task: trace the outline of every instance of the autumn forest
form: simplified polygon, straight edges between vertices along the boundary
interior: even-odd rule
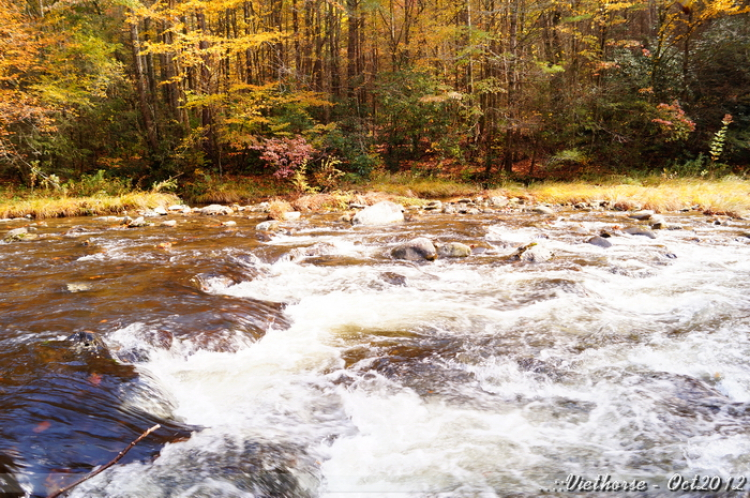
[[[328,168],[352,178],[366,178],[376,168],[391,171],[427,163],[435,171],[458,165],[471,166],[472,179],[512,175],[521,164],[525,175],[565,168],[584,174],[598,168],[621,171],[670,169],[687,173],[742,172],[750,157],[750,4],[745,0],[627,1],[577,0],[0,0],[0,177],[2,181],[50,185],[95,174],[129,179],[144,186],[171,179],[186,181],[204,173],[217,176],[262,175],[282,180],[300,168]]]

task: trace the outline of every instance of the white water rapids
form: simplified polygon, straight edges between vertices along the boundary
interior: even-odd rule
[[[215,280],[210,293],[284,303],[290,327],[272,325],[258,340],[230,330],[232,351],[203,350],[183,339],[167,349],[144,345],[143,336],[153,332],[144,322],[127,325],[108,334],[107,344],[122,351],[149,348],[135,367],[162,399],[127,400],[153,412],[170,412],[184,422],[203,427],[186,440],[167,444],[153,461],[127,463],[112,468],[73,490],[72,497],[312,497],[331,498],[500,497],[557,494],[558,483],[574,473],[590,480],[605,474],[619,481],[645,480],[649,495],[687,495],[667,492],[668,480],[677,473],[689,480],[698,475],[727,480],[750,475],[750,241],[737,236],[736,229],[712,226],[690,217],[668,218],[685,229],[659,231],[657,239],[622,234],[609,239],[614,245],[608,250],[585,243],[586,238],[624,218],[571,213],[539,227],[486,219],[467,228],[457,221],[373,230],[313,225],[287,236],[278,234],[268,245],[284,255],[274,258],[239,247],[225,247],[217,257],[245,256],[254,276],[238,284]],[[393,261],[386,255],[389,247],[416,234],[442,240],[459,240],[490,248],[466,259],[444,259],[422,264]],[[503,259],[517,244],[542,240],[557,256],[544,263],[513,263]],[[291,247],[314,247],[317,251],[290,253]]]

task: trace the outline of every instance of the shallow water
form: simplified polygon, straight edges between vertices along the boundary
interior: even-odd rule
[[[715,227],[703,214],[667,215],[674,230],[658,230],[656,239],[624,234],[618,229],[637,224],[620,213],[572,212],[549,216],[507,212],[474,216],[429,215],[410,223],[373,229],[340,224],[334,215],[312,215],[269,238],[254,231],[259,218],[236,218],[237,228],[218,227],[221,218],[180,217],[178,228],[125,228],[84,218],[51,221],[37,231],[41,240],[0,245],[0,449],[0,473],[20,489],[15,496],[43,496],[106,463],[147,428],[159,422],[164,427],[139,444],[116,465],[73,489],[72,497],[500,497],[569,494],[562,483],[570,476],[644,482],[647,489],[627,496],[707,496],[707,492],[686,488],[673,491],[675,473],[689,481],[699,475],[720,494],[750,475],[750,238],[742,236],[748,223],[734,220]],[[391,260],[389,250],[397,243],[419,236],[474,245],[474,256],[420,263]],[[537,241],[554,251],[555,259],[540,263],[515,262],[508,258],[519,245]],[[103,338],[100,351],[78,350],[67,337],[85,330]],[[603,229],[615,233],[607,250],[584,242]]]

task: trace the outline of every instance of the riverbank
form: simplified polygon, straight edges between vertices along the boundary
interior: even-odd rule
[[[583,208],[603,206],[620,210],[649,209],[658,212],[689,210],[740,217],[750,213],[750,182],[735,177],[716,180],[690,179],[668,179],[650,182],[597,184],[582,182],[554,182],[534,184],[526,187],[520,184],[507,184],[497,188],[483,189],[476,184],[414,178],[400,178],[391,182],[375,181],[369,183],[345,185],[342,189],[331,193],[299,195],[280,189],[275,192],[259,191],[254,194],[204,195],[197,203],[252,204],[264,200],[278,200],[282,210],[315,211],[344,211],[352,204],[371,204],[384,200],[393,200],[405,205],[422,206],[430,199],[448,199],[458,197],[502,197],[519,200],[528,205],[543,204]],[[15,193],[14,197],[0,196],[0,218],[28,217],[38,219],[73,216],[118,214],[130,210],[142,210],[168,206],[181,202],[178,195],[159,192],[133,192],[121,195],[99,195],[91,197],[26,195]],[[225,193],[230,191],[231,185],[217,185],[217,191]],[[185,199],[190,203],[195,203],[195,199]]]

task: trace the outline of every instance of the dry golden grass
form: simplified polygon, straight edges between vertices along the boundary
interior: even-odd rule
[[[706,212],[739,215],[750,210],[750,182],[738,179],[730,179],[711,181],[688,179],[664,180],[657,185],[633,185],[629,184],[609,185],[595,185],[583,183],[556,183],[536,185],[529,189],[527,193],[540,202],[559,204],[586,202],[597,200],[608,201],[620,209],[644,208],[659,211],[674,211],[687,208],[694,208]]]
[[[278,199],[274,199],[269,202],[269,219],[283,221],[285,218],[285,213],[293,211],[293,207],[290,203],[284,200]]]
[[[134,192],[118,196],[36,198],[20,200],[0,200],[0,218],[20,217],[30,215],[38,219],[72,216],[99,215],[117,213],[132,209],[146,209],[161,206],[165,207],[179,202],[179,198],[171,193]]]
[[[379,173],[373,180],[362,185],[365,190],[377,191],[388,194],[410,198],[416,197],[425,198],[442,198],[473,195],[481,191],[479,186],[468,183],[462,183],[446,179],[422,178],[407,174],[395,174]]]

